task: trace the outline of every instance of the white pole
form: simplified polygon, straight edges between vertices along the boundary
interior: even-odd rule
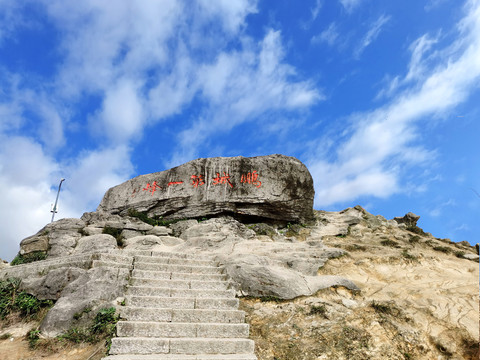
[[[59,195],[61,188],[62,182],[66,180],[63,178],[62,178],[59,184],[59,186],[57,194],[55,203],[52,210],[51,209],[52,215],[51,222],[55,221],[54,220],[55,213],[57,212],[57,206]]]

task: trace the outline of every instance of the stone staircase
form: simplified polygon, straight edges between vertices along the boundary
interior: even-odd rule
[[[248,339],[249,325],[245,323],[245,313],[238,310],[238,302],[227,278],[211,259],[185,254],[162,252],[137,251],[129,254],[134,256],[134,261],[131,281],[127,291],[125,306],[120,308],[122,320],[117,323],[117,337],[112,339],[110,355],[103,360],[147,359],[194,360],[256,360],[254,353],[254,342]]]

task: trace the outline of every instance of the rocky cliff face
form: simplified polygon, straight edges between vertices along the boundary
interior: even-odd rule
[[[222,214],[232,214],[236,216],[253,217],[289,221],[306,221],[311,220],[314,194],[312,177],[306,167],[297,159],[280,155],[272,155],[250,158],[239,157],[198,159],[166,171],[140,176],[130,180],[111,189],[106,194],[96,211],[127,215],[129,210],[145,212],[150,216],[158,216],[168,219],[198,218]]]
[[[39,298],[55,300],[55,304],[39,326],[44,336],[54,336],[88,322],[98,308],[114,305],[126,316],[137,299],[130,297],[132,282],[148,281],[141,277],[169,275],[167,280],[151,279],[148,284],[155,283],[161,293],[176,294],[182,291],[163,288],[184,283],[201,298],[216,293],[204,279],[210,275],[193,274],[193,271],[218,271],[196,266],[186,266],[187,259],[203,257],[214,263],[223,274],[211,276],[228,279],[221,284],[240,297],[240,305],[250,324],[250,338],[254,340],[257,359],[447,359],[478,359],[478,254],[468,243],[455,244],[445,239],[437,239],[416,226],[418,216],[410,213],[394,220],[372,215],[359,206],[339,212],[312,211],[313,190],[310,176],[294,158],[274,157],[249,160],[234,157],[228,168],[224,159],[200,160],[189,163],[183,169],[136,178],[108,191],[96,212],[84,214],[81,219],[61,219],[21,242],[20,257],[27,260],[46,258],[40,261],[0,268],[0,280],[12,277],[21,278],[21,289]],[[225,182],[216,184],[209,174],[224,174],[231,175]],[[274,175],[283,168],[300,174],[298,179],[286,174]],[[121,328],[124,333],[133,334],[132,324],[126,322]],[[204,299],[201,303],[224,304],[216,300]],[[200,185],[199,175],[211,182]],[[186,196],[178,190],[177,186],[185,186]],[[120,353],[125,345],[116,345],[115,351]],[[153,189],[166,183],[166,189]],[[195,192],[204,185],[203,194]],[[161,259],[166,265],[154,264]],[[128,309],[121,310],[126,301]]]

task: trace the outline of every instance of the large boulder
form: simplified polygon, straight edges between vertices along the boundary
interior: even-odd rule
[[[236,216],[254,217],[293,222],[307,222],[313,218],[313,207],[314,191],[312,178],[307,168],[298,159],[281,155],[272,155],[249,158],[239,157],[227,158],[223,157],[198,159],[165,171],[136,177],[108,190],[98,207],[97,212],[112,214],[128,215],[130,209],[140,212],[145,212],[150,216],[161,216],[167,219],[199,218],[223,214],[232,214]]]

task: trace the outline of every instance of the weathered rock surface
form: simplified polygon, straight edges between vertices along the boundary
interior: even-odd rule
[[[86,309],[94,315],[101,307],[124,294],[124,289],[128,282],[129,274],[129,270],[124,268],[116,269],[100,267],[85,271],[63,289],[62,294],[53,307],[42,322],[40,329],[45,336],[53,337],[65,332],[72,327],[74,314],[80,314]]]
[[[159,216],[170,219],[198,218],[222,214],[232,214],[287,221],[305,222],[311,220],[314,194],[313,181],[308,169],[297,159],[280,155],[272,155],[249,158],[238,157],[198,159],[166,171],[139,176],[108,190],[96,212],[127,215],[129,209],[148,213],[149,216]]]
[[[399,224],[404,224],[408,227],[413,227],[417,225],[417,222],[420,218],[421,217],[411,212],[410,212],[408,213],[402,217],[395,217],[394,220]]]
[[[77,245],[75,249],[75,253],[78,254],[93,252],[108,252],[109,250],[113,250],[117,248],[117,243],[116,239],[112,236],[107,234],[96,234],[98,235],[93,235],[81,237],[78,241]]]

